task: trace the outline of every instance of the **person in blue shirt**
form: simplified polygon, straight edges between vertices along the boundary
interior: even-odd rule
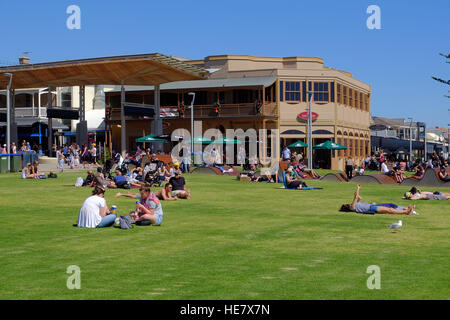
[[[289,148],[285,145],[284,146],[284,147],[282,151],[282,154],[283,160],[289,160],[291,156],[291,152]]]
[[[127,185],[127,180],[125,176],[123,176],[121,171],[117,169],[118,170],[115,170],[116,175],[113,179],[113,180],[115,184],[118,188],[125,187],[123,186]]]

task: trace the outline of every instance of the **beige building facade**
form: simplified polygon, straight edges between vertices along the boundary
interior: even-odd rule
[[[313,163],[318,167],[328,167],[335,170],[343,170],[345,158],[350,157],[358,164],[370,154],[370,110],[371,86],[353,77],[351,73],[331,68],[325,66],[323,59],[314,57],[259,57],[244,55],[221,55],[207,57],[203,60],[187,60],[186,62],[214,71],[210,78],[235,78],[276,76],[276,93],[277,115],[276,126],[279,130],[281,138],[281,146],[290,144],[299,140],[306,142],[307,130],[306,122],[303,118],[308,109],[309,91],[313,91],[312,98],[312,111],[317,118],[313,122],[313,145],[329,140],[345,145],[349,149],[340,151],[314,151],[315,155]],[[295,150],[300,152],[305,150]]]

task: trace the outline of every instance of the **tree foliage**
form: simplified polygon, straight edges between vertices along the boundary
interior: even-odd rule
[[[434,80],[445,84],[450,85],[450,80],[444,80],[440,78],[432,76],[432,80],[433,78]],[[440,55],[444,57],[445,59],[449,60],[450,58],[450,54],[445,55],[445,54],[440,53]],[[447,96],[444,97],[450,98],[450,96],[445,95]],[[450,61],[446,61],[446,63],[450,63]]]

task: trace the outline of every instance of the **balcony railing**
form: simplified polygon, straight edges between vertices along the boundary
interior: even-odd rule
[[[236,117],[243,116],[277,116],[277,106],[275,102],[273,102],[262,105],[259,113],[253,103],[231,104],[223,104],[220,106],[219,117],[228,117],[232,116]],[[194,118],[209,117],[217,117],[215,105],[194,105]],[[161,106],[161,118],[179,118],[178,106]],[[114,107],[113,106],[112,111],[113,118],[117,118],[120,117],[120,108]],[[184,118],[190,118],[191,114],[190,106],[186,105],[184,109]]]
[[[29,107],[25,108],[15,108],[15,114],[16,118],[23,117],[35,117],[39,116],[39,107],[33,107],[35,108]],[[42,117],[46,117],[46,113],[47,109],[48,108],[42,107],[40,109],[40,116]]]

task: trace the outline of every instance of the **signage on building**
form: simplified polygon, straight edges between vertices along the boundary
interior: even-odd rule
[[[307,121],[308,119],[308,112],[304,112],[297,115],[297,116],[299,119]],[[313,121],[318,119],[318,114],[314,112],[312,112],[311,115]]]

